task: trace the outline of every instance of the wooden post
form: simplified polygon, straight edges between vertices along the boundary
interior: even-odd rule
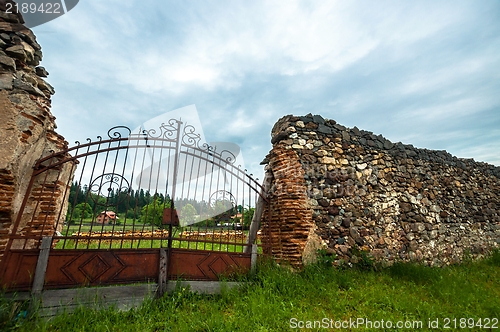
[[[252,275],[255,274],[256,270],[257,260],[258,248],[257,244],[252,244],[251,261],[251,268],[250,272]]]
[[[48,237],[43,237],[42,241],[35,271],[34,278],[31,291],[32,299],[30,307],[30,311],[35,310],[38,308],[42,293],[44,285],[45,277],[48,261],[50,251],[52,242],[52,236]]]
[[[158,281],[158,286],[156,296],[161,297],[167,291],[169,260],[170,260],[172,245],[172,238],[173,226],[179,226],[179,219],[177,213],[174,206],[174,202],[172,200],[170,208],[165,208],[163,211],[163,218],[162,223],[168,226],[168,230],[167,249],[161,248],[160,251],[159,272]]]
[[[32,286],[32,295],[41,294],[44,284],[45,277],[48,261],[50,250],[52,242],[52,237],[43,237],[36,267],[34,276],[34,280]]]
[[[252,249],[252,246],[255,242],[257,235],[257,233],[260,227],[261,218],[263,213],[264,205],[264,200],[263,196],[267,195],[272,177],[269,171],[266,171],[263,183],[263,189],[261,193],[258,198],[255,209],[253,217],[251,223],[248,236],[246,242],[245,253],[251,253]]]
[[[167,291],[168,271],[168,252],[167,254],[168,249],[163,249],[163,247],[160,251],[159,269],[158,284],[156,295],[158,298],[162,296]]]

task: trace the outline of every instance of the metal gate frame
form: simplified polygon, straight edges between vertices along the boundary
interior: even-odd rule
[[[158,282],[160,292],[165,291],[167,279],[200,280],[217,280],[220,276],[238,272],[247,272],[256,253],[255,234],[243,239],[231,238],[229,231],[223,241],[223,227],[216,231],[206,226],[206,233],[211,239],[200,239],[200,225],[196,238],[185,237],[183,232],[176,235],[178,219],[176,200],[189,197],[193,184],[186,185],[186,175],[189,181],[196,179],[195,189],[200,189],[200,167],[204,166],[202,201],[205,203],[207,174],[212,172],[208,193],[237,191],[241,204],[232,208],[241,210],[240,218],[244,218],[244,207],[259,203],[268,206],[267,194],[260,183],[235,164],[236,157],[231,151],[218,149],[203,142],[193,126],[171,118],[167,123],[162,123],[158,130],[152,129],[133,134],[129,128],[122,126],[113,127],[108,132],[108,140],[98,136],[97,142],[91,140],[59,152],[55,152],[37,161],[19,212],[13,226],[1,265],[0,284],[9,290],[31,290],[36,293],[45,288],[67,288],[85,285],[104,285],[151,281]],[[152,221],[151,233],[144,232],[145,220],[141,232],[136,232],[138,209],[137,201],[130,205],[133,182],[138,181],[138,190],[144,177],[149,180],[148,191],[154,187],[154,205],[158,196],[159,178],[165,178],[165,187],[162,218],[163,230],[157,232]],[[66,226],[66,211],[75,172],[81,166],[78,190],[88,181],[84,209],[91,198],[94,202],[90,232],[82,234],[83,212],[79,221],[79,231],[72,235],[68,233],[75,208],[73,204]],[[105,222],[96,226],[96,208],[104,206],[104,220],[108,221],[108,211],[114,207],[118,210],[119,198],[112,203],[109,195],[116,189],[118,197],[123,194],[126,200],[126,215],[132,210],[132,236],[125,240],[126,217],[121,228],[113,222],[111,232],[105,233]],[[144,175],[145,169],[146,151],[151,161],[148,174]],[[150,241],[151,248],[140,248],[140,241]],[[259,223],[262,216],[255,214],[251,224]],[[159,164],[155,166],[154,154],[159,155]],[[92,241],[97,241],[97,248],[91,248]],[[93,163],[92,168],[87,172],[86,166]],[[154,241],[159,241],[160,246],[153,246]],[[167,196],[171,203],[167,207]],[[206,171],[209,164],[212,171]],[[216,169],[218,178],[214,180]],[[257,211],[265,209],[261,205]],[[96,194],[92,193],[95,184]],[[134,174],[139,168],[140,174]],[[66,227],[66,233],[60,233]],[[187,244],[187,249],[180,247]]]

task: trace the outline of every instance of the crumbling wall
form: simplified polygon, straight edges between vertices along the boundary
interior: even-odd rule
[[[273,171],[273,180],[270,191],[274,193],[280,193],[273,196],[268,207],[264,210],[264,215],[268,214],[268,208],[273,212],[270,217],[270,222],[264,224],[261,234],[262,242],[267,244],[271,251],[266,254],[270,254],[278,260],[291,261],[297,261],[301,260],[306,244],[311,232],[314,228],[314,224],[307,203],[306,182],[304,178],[304,171],[301,166],[298,156],[295,152],[282,146],[277,146],[270,154],[270,166]]]
[[[21,14],[10,14],[5,12],[7,1],[1,1],[0,6],[0,159],[0,257],[2,257],[10,234],[22,203],[33,171],[33,166],[37,160],[53,151],[59,151],[67,148],[67,143],[64,138],[55,132],[55,117],[50,113],[51,99],[55,89],[43,79],[49,75],[44,68],[39,66],[42,56],[41,48],[32,31],[23,25],[23,20]],[[28,216],[19,226],[20,231],[34,233],[41,227],[34,224],[32,216]],[[36,204],[36,200],[33,196],[27,203],[27,211],[34,210],[29,204]],[[37,182],[34,183],[35,192],[47,192],[47,188],[37,188]],[[51,200],[61,205],[60,199],[51,194]],[[59,188],[54,195],[60,195],[60,191],[66,188]],[[65,179],[58,178],[59,183],[66,183]],[[43,222],[50,221],[45,214]],[[71,176],[67,170],[63,176]],[[51,228],[49,224],[47,231]]]
[[[359,258],[354,253],[364,250],[376,259],[390,264],[396,260],[424,262],[429,265],[442,265],[458,262],[467,254],[477,258],[500,244],[500,168],[492,165],[454,157],[445,151],[434,151],[391,142],[380,135],[354,128],[347,128],[320,116],[310,114],[306,116],[285,116],[277,122],[272,131],[273,148],[265,161],[273,179],[271,190],[271,222],[265,225],[273,245],[273,254],[279,259],[284,259],[297,266],[311,260],[312,251],[320,247],[337,256],[337,262],[356,263]]]

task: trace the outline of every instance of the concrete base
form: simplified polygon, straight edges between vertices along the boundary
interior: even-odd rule
[[[108,308],[113,306],[121,310],[128,310],[142,305],[145,299],[154,299],[157,288],[157,283],[149,283],[145,284],[141,284],[118,286],[94,287],[87,287],[68,289],[45,290],[40,295],[41,302],[35,300],[31,307],[38,311],[40,317],[50,317],[64,312],[71,313],[80,307],[97,308]],[[171,293],[180,288],[185,288],[192,292],[203,294],[220,294],[223,289],[230,289],[241,286],[244,283],[236,282],[202,281],[169,281],[167,285],[167,292]],[[6,294],[7,297],[14,301],[28,301],[34,299],[31,293],[27,292]]]

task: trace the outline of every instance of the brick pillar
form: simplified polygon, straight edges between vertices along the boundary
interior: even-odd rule
[[[284,144],[280,143],[275,145],[268,156],[269,168],[273,175],[270,193],[270,201],[269,208],[271,212],[270,220],[262,225],[263,242],[270,245],[270,253],[278,262],[287,262],[296,267],[300,267],[307,258],[307,248],[310,247],[311,235],[314,235],[314,224],[312,220],[312,211],[309,207],[306,183],[304,177],[304,172],[296,152]]]

